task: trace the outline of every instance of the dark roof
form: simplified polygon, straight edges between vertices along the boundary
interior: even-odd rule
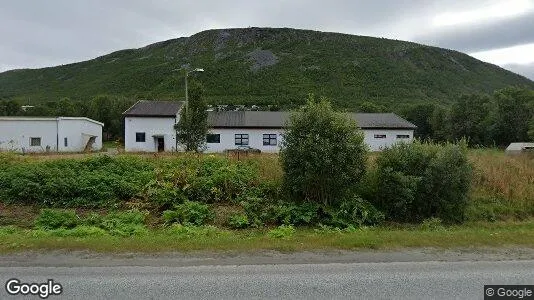
[[[214,128],[281,128],[285,127],[291,112],[252,111],[224,111],[222,112],[209,112],[208,117],[208,124]],[[415,125],[400,117],[392,113],[348,113],[357,123],[360,128],[387,128],[410,129],[416,129]]]
[[[122,114],[125,116],[151,117],[175,117],[181,109],[183,102],[175,101],[160,101],[140,100]]]

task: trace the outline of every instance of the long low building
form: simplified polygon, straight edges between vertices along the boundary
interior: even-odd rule
[[[265,152],[275,153],[279,151],[283,132],[291,113],[287,112],[255,111],[222,111],[220,112],[209,112],[208,119],[210,130],[206,138],[207,144],[206,152],[219,152],[244,146],[255,148]],[[181,147],[177,142],[174,126],[179,120],[179,114],[184,102],[170,101],[152,101],[140,100],[123,113],[125,128],[125,151],[132,152],[145,152],[180,151]],[[355,120],[364,133],[364,140],[371,151],[379,151],[398,142],[411,142],[416,126],[393,113],[349,113],[350,117]]]
[[[102,133],[103,123],[84,117],[0,117],[0,150],[5,151],[12,151],[28,153],[31,152],[70,152],[97,151],[102,148]]]

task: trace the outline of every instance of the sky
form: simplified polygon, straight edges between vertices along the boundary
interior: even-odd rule
[[[87,60],[119,50],[129,48],[138,48],[156,42],[190,35],[209,29],[244,27],[287,27],[407,40],[460,51],[518,73],[534,80],[534,0],[299,0],[212,0],[95,0],[87,1],[65,0],[25,0],[9,1],[0,1],[0,72],[20,68],[39,68]]]

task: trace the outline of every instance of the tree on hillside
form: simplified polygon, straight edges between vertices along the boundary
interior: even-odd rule
[[[183,107],[180,113],[180,118],[179,123],[175,125],[175,129],[177,132],[177,140],[184,146],[186,151],[191,151],[200,152],[204,150],[206,141],[206,136],[208,132],[207,115],[208,117],[207,104],[203,96],[203,87],[197,82],[193,81],[190,85],[189,92],[189,100],[188,107]]]
[[[361,103],[358,108],[358,111],[364,113],[379,113],[386,112],[386,110],[387,110],[385,106],[374,103],[372,102],[366,101],[362,103]]]
[[[346,115],[334,111],[329,101],[324,98],[316,102],[314,97],[310,96],[307,104],[291,116],[288,128],[283,136],[282,146],[280,154],[280,159],[284,173],[284,186],[288,193],[297,199],[317,202],[326,205],[330,205],[342,200],[361,178],[364,175],[367,149],[363,141],[363,134],[358,128],[356,123]]]

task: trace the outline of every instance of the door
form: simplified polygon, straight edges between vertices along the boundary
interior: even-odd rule
[[[165,151],[164,138],[162,137],[158,137],[157,140],[157,148],[158,152],[162,152]]]

